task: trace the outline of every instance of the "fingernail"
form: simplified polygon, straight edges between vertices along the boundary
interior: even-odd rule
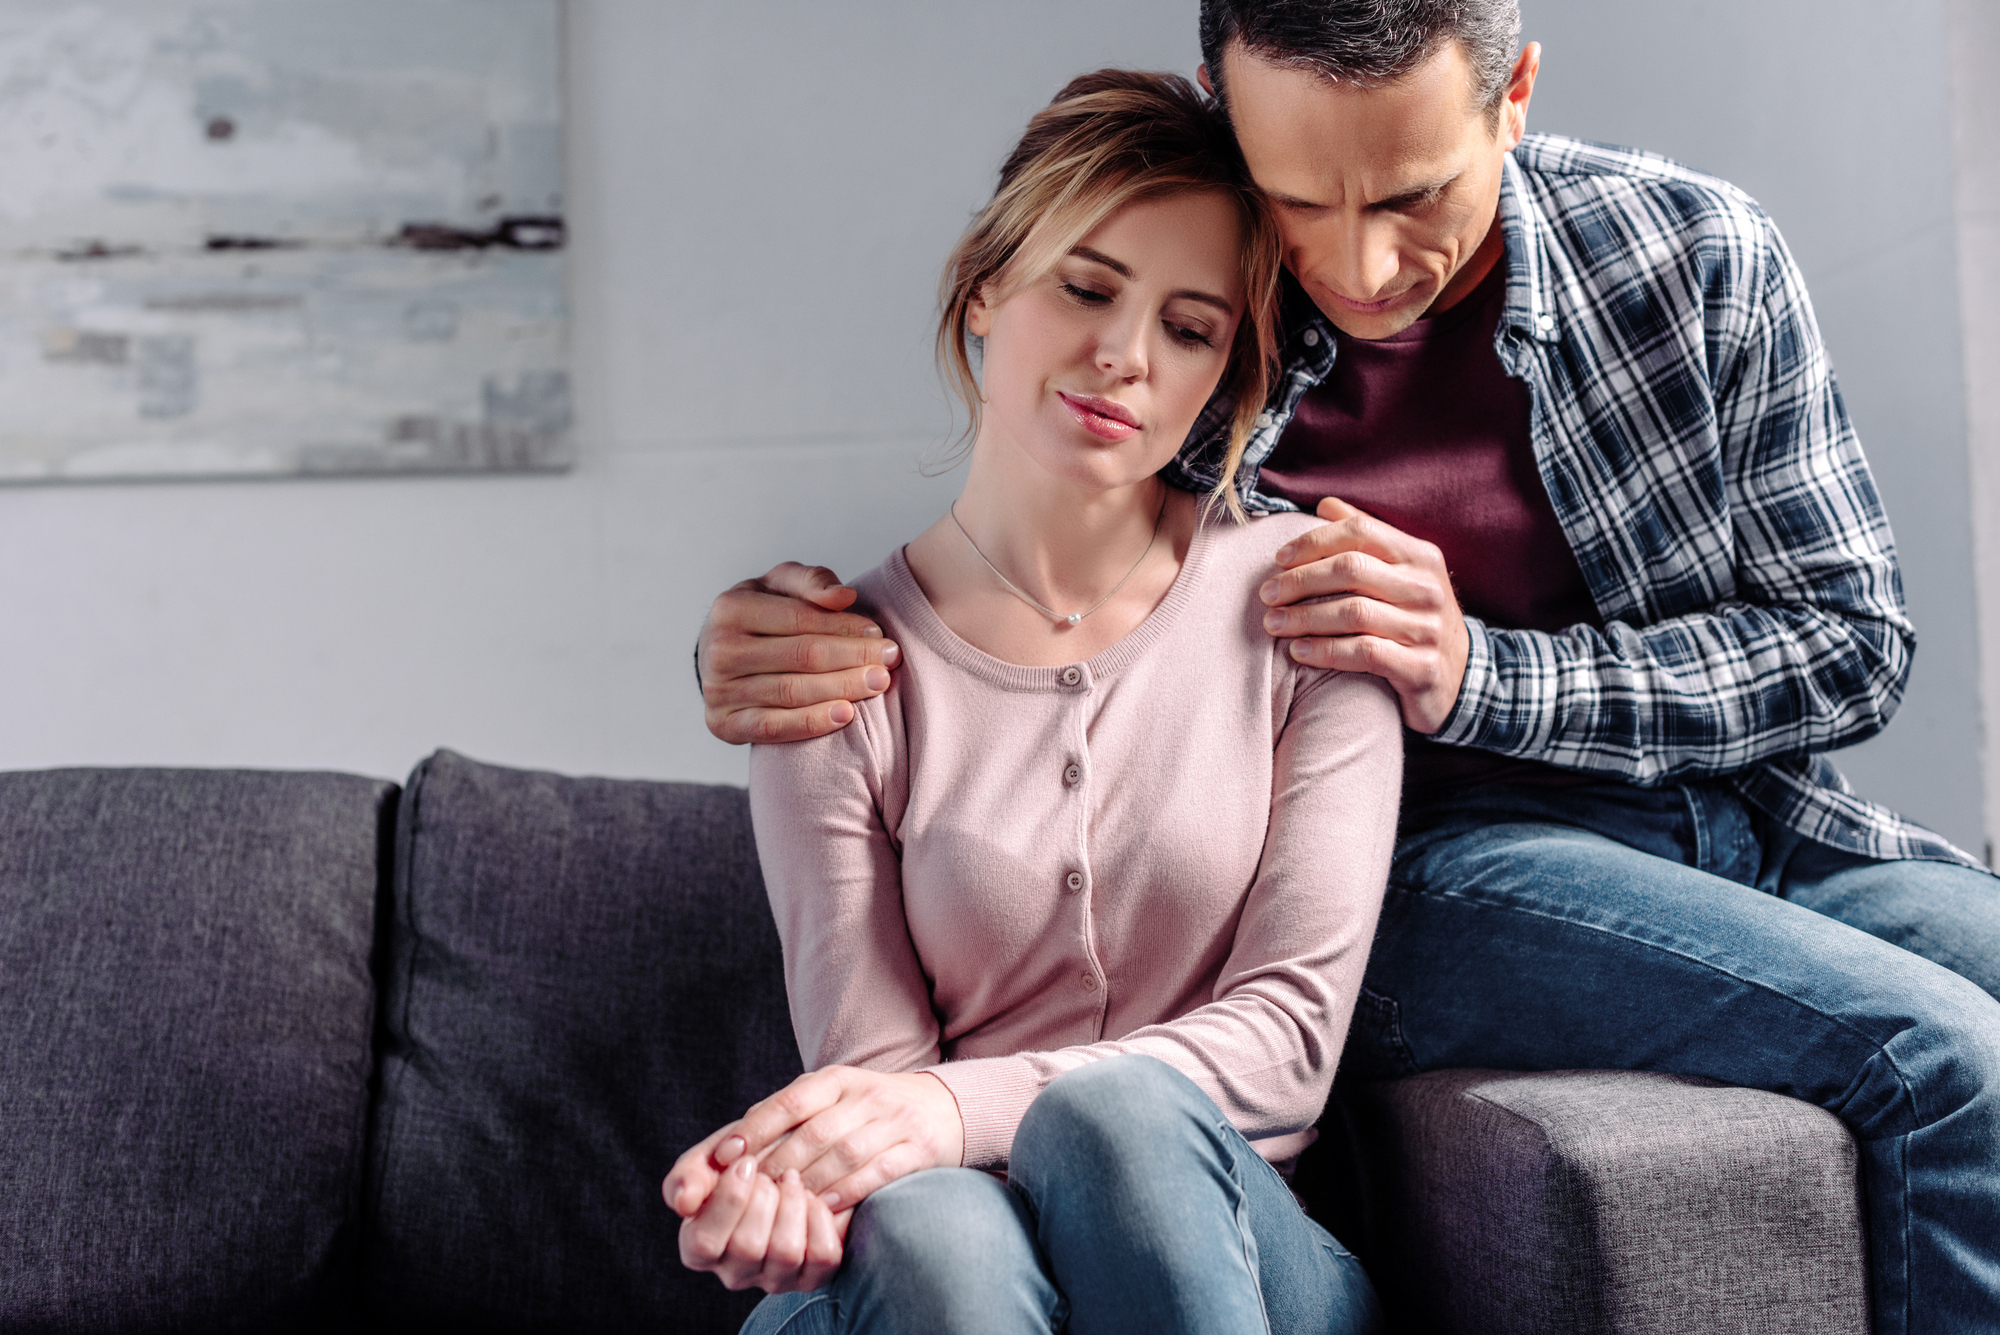
[[[1265,615],[1263,622],[1265,629],[1269,632],[1275,632],[1280,630],[1284,627],[1286,620],[1286,614],[1281,611],[1273,610]]]
[[[868,667],[864,673],[864,683],[867,689],[873,692],[885,691],[890,682],[890,675],[886,669],[879,667]]]
[[[1289,647],[1289,652],[1295,660],[1302,661],[1306,659],[1308,651],[1308,642],[1302,639],[1292,641]]]
[[[830,716],[833,723],[837,726],[844,726],[854,718],[854,711],[852,705],[845,701],[836,701],[830,711]]]
[[[1289,565],[1295,554],[1295,549],[1292,545],[1288,544],[1278,549],[1275,560],[1282,565]]]
[[[1274,579],[1266,582],[1260,587],[1259,594],[1261,599],[1267,602],[1273,601],[1277,597],[1280,586],[1278,581]]]
[[[735,1172],[739,1177],[747,1181],[754,1177],[757,1167],[756,1159],[746,1155],[734,1165],[731,1171]]]
[[[895,643],[889,643],[884,646],[881,655],[882,663],[887,667],[894,667],[900,659],[900,649]]]
[[[819,1200],[832,1210],[838,1210],[841,1199],[839,1193],[831,1191],[820,1194]]]
[[[747,1142],[741,1137],[732,1135],[719,1144],[715,1152],[716,1161],[725,1166],[736,1161],[747,1150]]]
[[[883,635],[881,628],[870,624],[861,631],[863,637],[878,638]]]

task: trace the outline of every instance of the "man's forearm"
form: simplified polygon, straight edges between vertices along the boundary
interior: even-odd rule
[[[1613,622],[1604,633],[1583,625],[1560,634],[1492,628],[1468,618],[1472,647],[1460,700],[1435,739],[1648,785],[1686,777],[1729,774],[1771,758],[1823,752],[1870,737],[1886,725],[1900,701],[1915,639],[1907,623],[1837,614],[1811,607],[1761,607],[1738,603],[1640,628]]]

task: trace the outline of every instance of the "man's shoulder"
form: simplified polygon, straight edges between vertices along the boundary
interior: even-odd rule
[[[1511,154],[1530,191],[1553,212],[1560,213],[1588,202],[1598,207],[1621,208],[1637,223],[1657,229],[1710,226],[1761,231],[1770,225],[1768,215],[1749,194],[1728,181],[1648,151],[1545,134],[1526,135]]]

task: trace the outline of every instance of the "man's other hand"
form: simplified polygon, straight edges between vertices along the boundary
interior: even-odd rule
[[[1466,667],[1470,639],[1440,550],[1432,544],[1410,536],[1330,496],[1318,505],[1316,514],[1330,522],[1282,546],[1275,555],[1282,572],[1264,583],[1259,596],[1269,608],[1263,624],[1272,635],[1295,639],[1290,651],[1296,660],[1320,668],[1371,673],[1387,680],[1398,694],[1405,725],[1421,734],[1433,734],[1442,726],[1457,701]],[[1325,601],[1296,606],[1309,598]]]
[[[786,561],[761,578],[739,583],[715,599],[696,650],[708,729],[729,744],[796,741],[829,733],[853,720],[853,703],[884,692],[901,652],[871,620],[844,611],[858,596],[829,570]]]

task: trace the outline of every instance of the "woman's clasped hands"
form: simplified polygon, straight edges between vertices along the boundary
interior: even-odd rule
[[[839,1267],[852,1208],[872,1192],[913,1171],[962,1162],[963,1129],[956,1101],[942,1081],[925,1073],[888,1073],[835,1065],[800,1077],[682,1154],[662,1184],[665,1202],[682,1217],[679,1242],[683,1265],[715,1273],[730,1290],[757,1287],[773,1293],[811,1290],[824,1284]]]

